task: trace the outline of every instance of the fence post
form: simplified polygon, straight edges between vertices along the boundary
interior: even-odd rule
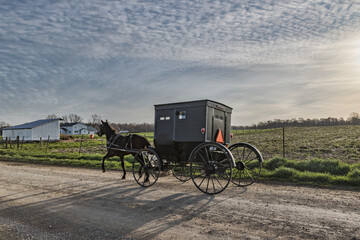
[[[42,147],[42,137],[40,137],[40,147]]]
[[[21,149],[23,149],[24,139],[24,135],[22,139]]]
[[[81,154],[82,144],[83,139],[83,135],[81,135],[81,139],[79,151],[79,154]]]
[[[46,148],[45,154],[46,152],[47,154],[49,142],[50,138],[50,134],[48,137]]]
[[[20,139],[18,135],[16,139],[17,149],[19,149],[20,145]]]
[[[283,128],[283,158],[285,158],[285,128]]]

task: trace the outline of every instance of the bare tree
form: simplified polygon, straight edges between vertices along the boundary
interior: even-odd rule
[[[72,123],[81,123],[83,119],[82,117],[76,114],[69,114],[68,117],[68,121]]]
[[[91,124],[93,127],[99,125],[100,125],[101,121],[101,117],[99,115],[95,114],[91,115]]]
[[[2,129],[11,126],[9,124],[3,121],[0,121],[0,134],[2,134]]]
[[[359,113],[353,112],[352,112],[347,120],[349,120],[347,121],[353,124],[359,124],[360,122],[360,117]]]
[[[3,121],[0,121],[0,128],[5,128],[11,126],[9,124]]]
[[[53,114],[49,114],[47,117],[47,119],[57,119],[61,117],[56,116],[58,115]]]
[[[62,118],[62,123],[67,123],[69,120],[67,115],[64,115],[60,118]]]

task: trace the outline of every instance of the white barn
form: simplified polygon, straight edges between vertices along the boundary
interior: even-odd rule
[[[14,141],[19,135],[20,140],[24,139],[26,141],[39,141],[40,139],[45,140],[49,139],[52,141],[60,141],[60,119],[42,119],[44,120],[39,120],[32,122],[6,128],[3,129],[2,139],[9,138]]]

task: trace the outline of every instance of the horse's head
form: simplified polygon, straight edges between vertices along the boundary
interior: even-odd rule
[[[99,131],[97,133],[99,137],[100,135],[100,137],[105,134],[108,133],[116,132],[111,128],[111,127],[108,122],[107,119],[105,122],[101,120],[101,125],[99,127]]]

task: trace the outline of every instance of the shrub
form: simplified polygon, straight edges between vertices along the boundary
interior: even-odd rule
[[[280,167],[276,169],[273,175],[273,176],[277,178],[288,179],[292,177],[292,176],[296,174],[296,171],[293,169],[284,167]]]
[[[307,171],[305,172],[299,172],[297,176],[296,177],[297,180],[305,182],[330,183],[332,178],[330,174],[326,173],[316,173]]]
[[[313,172],[326,173],[330,173],[336,175],[347,175],[350,170],[350,166],[346,164],[341,163],[339,160],[331,159],[327,160],[319,159],[313,159],[309,161],[308,162],[306,171],[307,170]]]
[[[354,168],[348,175],[349,178],[352,179],[359,179],[360,181],[360,169],[356,168]]]
[[[285,166],[286,160],[282,158],[274,158],[268,161],[266,161],[262,164],[264,164],[264,168],[271,170],[274,170],[282,166]]]

